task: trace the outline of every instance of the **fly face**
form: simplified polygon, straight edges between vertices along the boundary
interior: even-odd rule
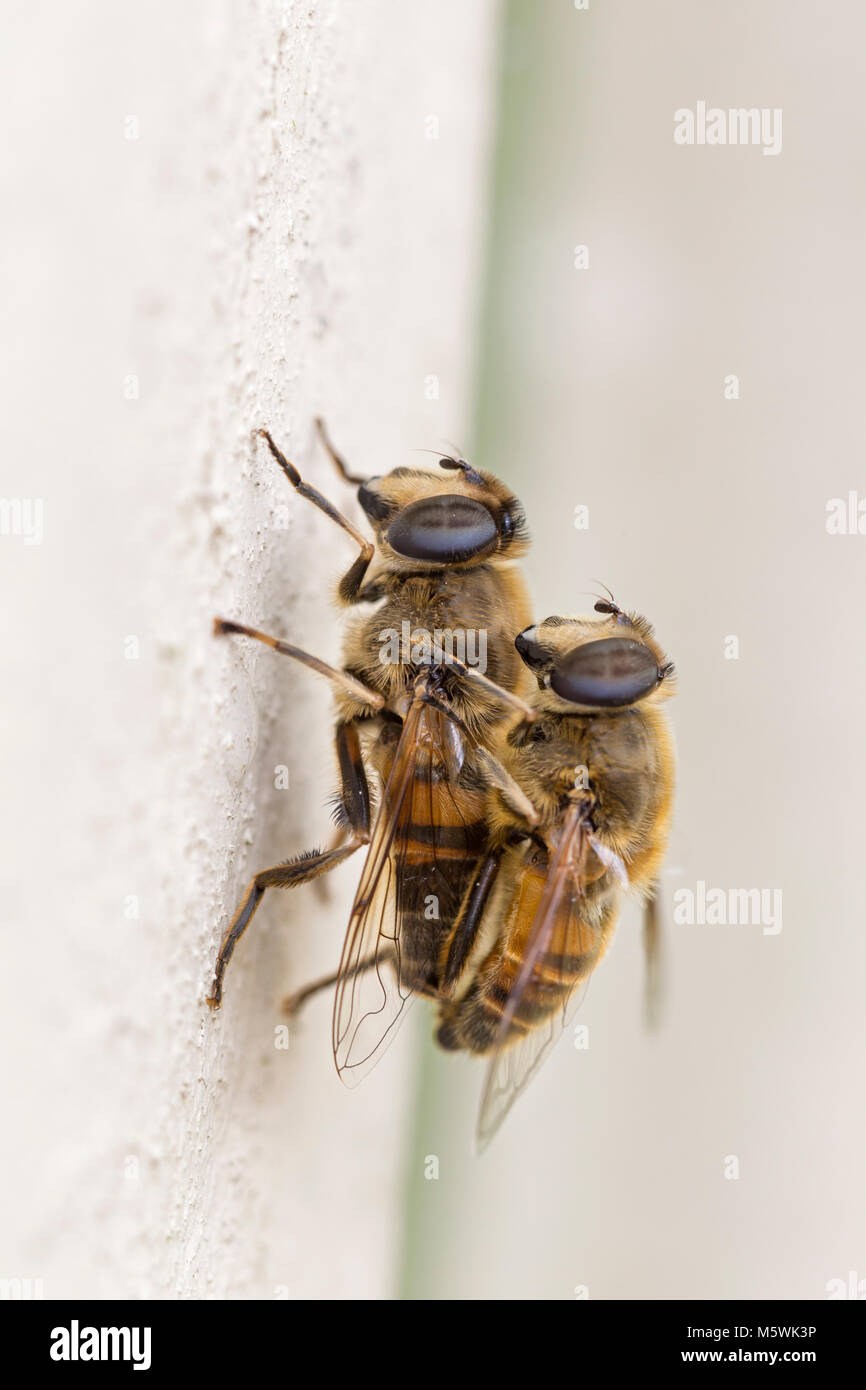
[[[382,564],[399,572],[479,564],[494,556],[512,559],[524,554],[528,544],[523,509],[505,485],[492,474],[477,471],[461,460],[442,458],[439,465],[455,477],[398,467],[387,475],[367,479],[359,489],[358,500],[375,531]]]
[[[654,638],[651,625],[641,615],[624,613],[613,605],[602,601],[595,607],[604,615],[600,619],[551,617],[522,631],[515,640],[516,649],[538,683],[539,705],[546,711],[562,714],[625,710],[659,692],[670,694],[673,668]]]

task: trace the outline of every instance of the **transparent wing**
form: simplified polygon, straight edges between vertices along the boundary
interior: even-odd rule
[[[519,1095],[526,1089],[573,1017],[583,999],[596,963],[600,958],[612,920],[593,926],[584,920],[582,876],[591,839],[577,805],[569,810],[529,935],[524,959],[511,990],[501,1019],[482,1094],[476,1138],[478,1151],[485,1149]]]
[[[480,853],[482,828],[466,813],[467,795],[454,786],[464,752],[459,732],[447,715],[417,695],[407,713],[384,791],[365,865],[355,899],[341,959],[333,1017],[332,1041],[337,1070],[346,1084],[354,1085],[374,1066],[393,1039],[413,997],[424,990],[426,971],[436,963],[440,941],[459,907],[463,882],[471,873]]]

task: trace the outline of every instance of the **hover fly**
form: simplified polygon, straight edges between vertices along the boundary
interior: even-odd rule
[[[611,939],[626,888],[650,898],[666,846],[672,807],[674,767],[671,733],[663,704],[673,691],[673,671],[645,618],[621,611],[611,598],[595,604],[599,618],[550,618],[519,633],[514,645],[538,683],[531,702],[536,714],[534,722],[517,724],[503,741],[501,757],[506,770],[526,794],[538,818],[531,826],[503,783],[490,793],[487,806],[488,848],[476,876],[484,891],[466,900],[447,944],[440,972],[441,1006],[437,1040],[443,1048],[481,1054],[489,1059],[478,1127],[478,1146],[484,1147],[567,1025]],[[650,918],[650,957],[656,947]]]
[[[336,748],[340,785],[336,806],[338,842],[328,849],[315,849],[255,875],[221,944],[208,1003],[220,1007],[226,966],[268,887],[292,888],[324,874],[366,845],[368,849],[337,973],[294,995],[290,1010],[319,989],[336,983],[332,1039],[337,1070],[347,1083],[358,1079],[376,1061],[412,994],[438,996],[438,966],[443,944],[486,849],[485,785],[496,780],[531,821],[533,810],[490,751],[495,727],[516,716],[532,721],[533,712],[524,699],[533,683],[514,646],[513,634],[530,620],[530,608],[517,561],[528,545],[522,508],[503,482],[455,457],[440,457],[438,472],[398,468],[382,476],[361,479],[349,472],[318,421],[321,440],[344,479],[358,486],[358,499],[375,536],[368,539],[289,463],[266,429],[257,432],[295,490],[353,538],[360,552],[337,586],[342,606],[377,605],[373,615],[356,616],[346,635],[343,666],[337,670],[294,645],[237,622],[216,619],[215,632],[253,637],[331,680],[337,701]],[[442,648],[444,634],[471,631],[485,633],[485,670]],[[383,660],[383,633],[409,630],[409,652]],[[370,774],[378,781],[378,813],[373,814]],[[417,634],[428,636],[426,651]]]

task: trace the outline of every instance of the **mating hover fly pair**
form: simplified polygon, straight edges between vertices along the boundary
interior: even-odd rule
[[[672,689],[672,671],[643,616],[620,610],[610,596],[595,603],[596,617],[552,617],[534,624],[518,560],[528,546],[521,505],[501,481],[457,458],[439,458],[439,473],[401,468],[367,480],[350,475],[320,426],[321,439],[343,477],[354,484],[376,540],[368,540],[288,462],[265,429],[258,432],[295,489],[356,540],[360,553],[338,585],[338,599],[344,606],[376,605],[372,616],[356,617],[348,632],[342,669],[239,623],[217,620],[214,631],[254,637],[332,680],[337,702],[336,748],[340,779],[336,843],[256,874],[223,940],[208,1003],[220,1006],[225,968],[267,888],[305,884],[368,845],[338,971],[286,1001],[291,1012],[318,989],[336,984],[332,1041],[338,1073],[351,1085],[376,1062],[412,996],[423,995],[438,1006],[437,1040],[443,1048],[482,1054],[489,1059],[477,1136],[484,1146],[561,1033],[611,938],[626,887],[650,899],[668,833],[673,789],[672,741],[662,704]],[[382,630],[405,631],[486,633],[486,670],[459,660],[438,641],[426,660],[382,661]]]

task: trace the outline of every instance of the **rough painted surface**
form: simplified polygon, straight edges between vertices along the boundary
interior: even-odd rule
[[[2,86],[15,148],[4,171],[11,195],[5,280],[16,330],[7,368],[15,404],[4,420],[3,495],[44,499],[45,535],[39,547],[5,536],[0,551],[4,593],[16,595],[0,620],[8,659],[4,855],[4,1171],[0,1276],[41,1279],[46,1297],[384,1297],[394,1292],[405,1159],[405,1116],[413,1085],[411,1029],[358,1093],[341,1089],[330,1062],[329,1001],[316,1001],[286,1051],[274,1047],[281,994],[335,965],[358,864],[339,870],[326,903],[314,889],[269,896],[234,961],[221,1016],[211,1019],[202,1003],[216,943],[252,871],[328,838],[327,797],[334,785],[327,686],[267,650],[208,636],[214,613],[240,618],[335,660],[340,634],[328,595],[355,551],[333,526],[296,501],[250,430],[266,422],[305,475],[358,515],[311,434],[317,411],[358,470],[376,472],[412,460],[412,446],[438,446],[465,427],[481,211],[486,183],[493,5],[365,0],[364,4],[103,4],[56,12],[49,32],[19,11],[14,60]],[[34,113],[23,58],[39,54],[42,100]],[[274,787],[277,766],[289,767],[289,791]]]

